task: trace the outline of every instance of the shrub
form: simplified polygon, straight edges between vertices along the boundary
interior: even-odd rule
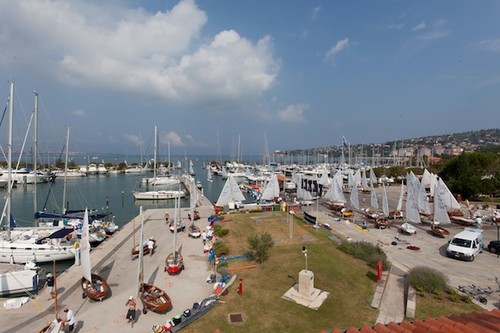
[[[223,237],[227,235],[229,232],[229,230],[227,229],[223,229],[219,224],[215,224],[217,225],[214,225],[214,233],[216,233],[219,237]]]
[[[252,235],[247,238],[247,241],[250,247],[250,252],[252,256],[258,263],[262,263],[269,258],[269,252],[274,245],[274,240],[273,242],[272,237],[269,233],[265,232],[265,233],[259,235],[255,234]]]
[[[339,246],[340,250],[366,262],[370,267],[376,268],[378,260],[382,260],[382,269],[387,270],[389,265],[387,261],[387,257],[381,248],[368,242],[351,242],[343,241]]]
[[[217,256],[219,257],[223,255],[227,255],[229,252],[229,250],[226,244],[221,241],[217,241],[214,243],[214,247],[216,255]]]
[[[447,280],[444,274],[434,269],[422,266],[415,266],[408,274],[408,283],[416,289],[420,290],[437,295],[439,295],[443,292],[448,290],[448,285]]]

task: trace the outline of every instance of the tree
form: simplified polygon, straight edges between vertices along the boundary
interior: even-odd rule
[[[274,240],[273,242],[272,237],[269,233],[265,232],[265,233],[258,235],[259,234],[254,234],[248,237],[247,241],[250,247],[250,251],[253,257],[258,263],[262,263],[269,258],[269,252],[274,245]]]
[[[493,194],[500,188],[500,155],[489,152],[478,152],[476,153],[463,153],[459,156],[453,158],[445,165],[440,175],[447,184],[452,192],[462,194],[463,199],[468,199],[476,197],[480,194],[484,194],[488,195]]]

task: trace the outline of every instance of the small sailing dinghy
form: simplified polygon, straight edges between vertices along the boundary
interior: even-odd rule
[[[80,283],[83,292],[82,297],[85,298],[87,297],[94,300],[101,301],[110,294],[110,289],[105,279],[98,275],[91,273],[90,252],[89,233],[88,212],[86,209],[85,212],[83,222],[81,243],[80,246],[81,264],[83,276]]]
[[[138,292],[138,298],[141,300],[143,307],[142,311],[144,315],[149,310],[159,313],[164,313],[168,311],[172,308],[172,302],[168,294],[164,291],[151,283],[144,283],[143,252],[143,247],[139,247],[138,272],[138,284],[137,288]],[[141,243],[143,239],[143,231],[144,223],[143,208],[141,205],[140,210],[141,221],[140,238]]]
[[[183,258],[181,254],[177,249],[177,243],[176,245],[177,237],[177,230],[178,229],[174,228],[173,245],[173,249],[171,253],[167,257],[165,261],[165,271],[170,275],[175,275],[180,273],[184,268]],[[179,216],[180,204],[180,199],[175,199],[175,213],[174,222],[176,225]]]
[[[400,230],[405,233],[410,235],[415,234],[416,234],[416,227],[411,224],[407,222],[405,223],[404,223],[400,226]]]

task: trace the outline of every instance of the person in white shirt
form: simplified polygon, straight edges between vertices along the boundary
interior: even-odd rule
[[[76,319],[73,311],[66,307],[65,306],[64,311],[66,314],[66,318],[64,321],[64,326],[65,328],[67,324],[69,328],[69,333],[73,333],[74,331],[74,327]]]
[[[153,237],[150,237],[147,243],[147,245],[149,252],[150,256],[152,256],[153,255],[154,247],[155,244],[153,240]]]

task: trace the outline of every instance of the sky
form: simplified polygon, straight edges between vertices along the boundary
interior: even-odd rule
[[[15,82],[14,107],[14,150],[20,150],[26,137],[26,148],[31,145],[33,124],[29,122],[34,106],[34,90],[39,91],[38,150],[62,150],[69,127],[70,150],[88,153],[150,154],[154,146],[154,126],[158,128],[158,154],[177,154],[230,155],[242,158],[246,155],[262,155],[272,151],[340,145],[344,136],[350,144],[374,143],[500,127],[500,2],[495,0],[411,1],[260,0],[248,1],[220,0],[26,0],[20,1],[0,0],[0,95],[7,106],[10,82]],[[8,123],[5,119],[0,126],[2,149],[6,148]]]

